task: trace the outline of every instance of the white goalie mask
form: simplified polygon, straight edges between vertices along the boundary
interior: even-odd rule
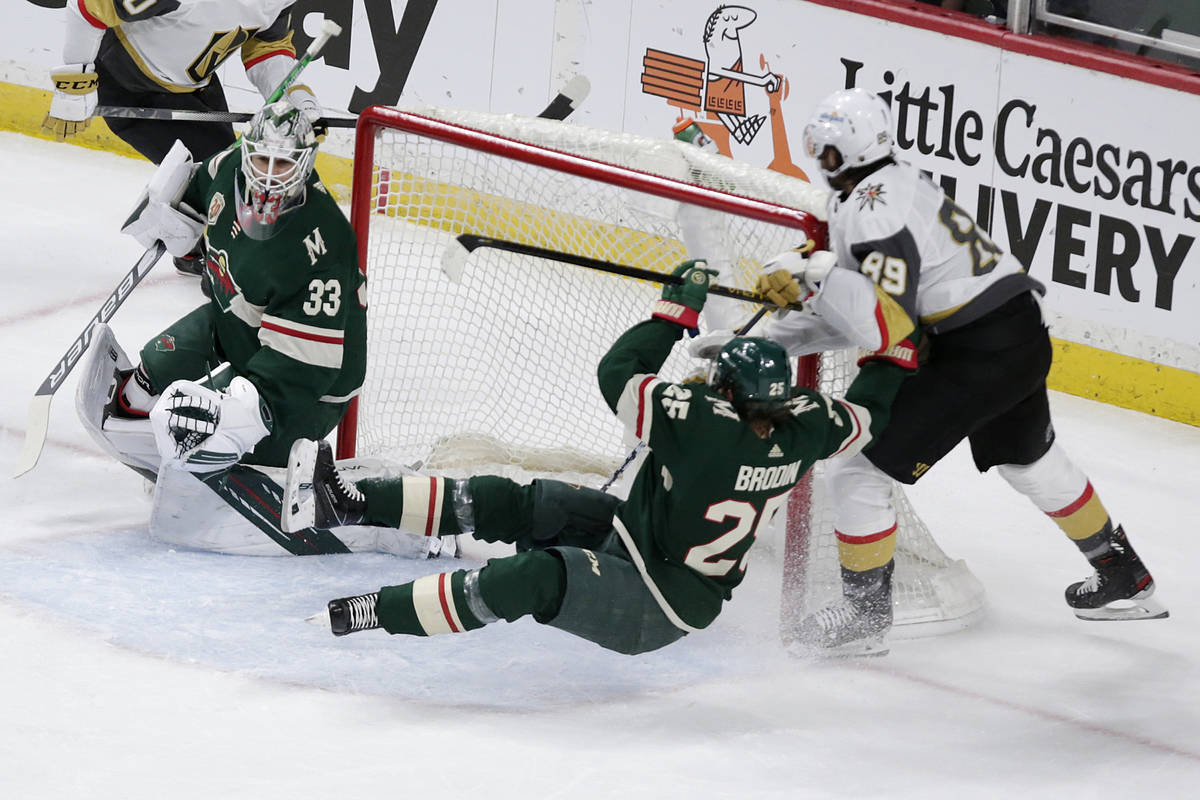
[[[819,161],[826,147],[833,147],[841,155],[842,163],[833,171],[821,170],[829,178],[835,177],[847,169],[868,165],[894,154],[890,110],[879,96],[860,88],[836,91],[818,105],[804,130],[804,143],[809,156]]]
[[[308,117],[287,100],[280,100],[261,109],[251,120],[249,126],[240,138],[241,166],[236,194],[236,215],[242,230],[253,239],[264,240],[274,235],[280,216],[303,203],[305,187],[313,167],[318,142]]]

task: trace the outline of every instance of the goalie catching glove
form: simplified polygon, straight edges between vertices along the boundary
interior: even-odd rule
[[[652,316],[674,322],[686,328],[697,328],[699,312],[703,309],[712,278],[718,274],[716,270],[708,269],[704,260],[690,260],[682,263],[673,270],[672,275],[683,279],[681,284],[668,283],[664,285],[661,299],[655,303]]]
[[[218,392],[191,381],[177,381],[168,386],[150,413],[150,420],[163,466],[172,465],[189,472],[208,473],[228,468],[236,463],[272,430],[271,413],[252,382],[240,376],[234,378],[225,392]]]
[[[169,253],[181,258],[192,252],[204,231],[206,223],[204,217],[181,201],[195,169],[191,154],[181,142],[176,140],[140,197],[137,205],[120,230],[132,236],[145,248],[151,248],[156,241],[162,241]]]

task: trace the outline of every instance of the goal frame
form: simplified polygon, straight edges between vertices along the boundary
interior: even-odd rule
[[[393,197],[387,186],[410,179],[423,180],[422,149],[414,162],[399,154],[395,163],[375,164],[388,144],[377,135],[383,129],[430,142],[431,148],[443,145],[629,191],[682,206],[689,205],[801,233],[821,250],[827,247],[827,224],[818,216],[821,198],[793,192],[792,184],[772,184],[784,176],[705,153],[680,152],[686,172],[638,154],[656,152],[663,142],[631,134],[565,126],[550,131],[523,125],[523,118],[454,109],[423,109],[416,111],[374,106],[363,112],[357,126],[350,220],[358,238],[359,268],[370,279],[373,248],[372,217],[392,216]],[[901,533],[897,545],[897,605],[896,628],[904,628],[904,638],[935,634],[967,627],[983,610],[983,590],[964,562],[947,557],[897,485],[893,491]],[[812,469],[801,478],[787,500],[787,519],[781,522],[782,619],[822,601],[816,597],[841,587],[840,575],[816,578],[814,570],[827,571],[830,550],[824,536],[830,524],[830,501]],[[809,355],[797,360],[797,385],[825,391],[845,391],[825,386],[841,369],[847,353]],[[358,397],[352,400],[338,431],[337,458],[354,458],[359,447],[361,417]],[[725,179],[726,164],[776,176],[766,183]],[[616,137],[614,149],[592,147],[592,134]],[[487,232],[463,226],[441,229],[451,234]],[[519,197],[520,186],[502,192],[497,197]],[[554,471],[564,467],[546,466],[541,471]]]
[[[360,272],[368,276],[366,235],[377,206],[371,202],[370,189],[374,182],[376,132],[380,128],[395,129],[537,166],[593,179],[600,175],[609,183],[675,201],[684,202],[718,211],[727,211],[732,205],[744,216],[769,223],[801,230],[816,243],[816,249],[825,249],[826,224],[809,212],[692,184],[642,171],[533,145],[496,134],[466,128],[412,112],[377,105],[368,107],[360,115],[356,127],[351,196],[351,225],[359,239],[358,256]],[[350,401],[338,431],[335,455],[339,460],[355,457],[357,443],[358,397]],[[818,356],[809,356],[813,363],[817,363]]]

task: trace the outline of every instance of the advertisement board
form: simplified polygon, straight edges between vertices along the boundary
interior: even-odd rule
[[[878,93],[891,103],[900,155],[927,172],[1047,286],[1046,309],[1059,345],[1059,360],[1077,361],[1076,381],[1099,383],[1060,388],[1200,424],[1200,248],[1200,156],[1189,133],[1200,125],[1200,95],[1043,58],[1001,46],[987,31],[970,38],[802,0],[754,0],[740,6],[677,0],[496,0],[466,4],[420,0],[383,2],[302,0],[293,6],[297,48],[303,50],[326,15],[346,29],[304,76],[327,108],[354,112],[373,104],[418,103],[533,115],[573,75],[584,74],[592,90],[571,123],[667,138],[679,117],[695,119],[728,156],[819,183],[819,172],[801,148],[802,129],[813,106],[832,90],[859,85]],[[0,34],[0,82],[45,92],[48,70],[61,60],[63,0],[18,0]],[[233,108],[250,110],[261,102],[234,57],[219,69]],[[332,145],[350,156],[348,137]]]

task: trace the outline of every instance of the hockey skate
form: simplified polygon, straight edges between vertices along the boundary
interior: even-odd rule
[[[380,624],[376,613],[376,607],[379,597],[379,592],[362,595],[336,599],[329,602],[325,610],[307,619],[308,622],[320,625],[328,624],[331,631],[335,636],[343,636],[354,632],[379,628]]]
[[[844,597],[799,621],[785,637],[785,643],[790,651],[797,655],[841,658],[863,656],[882,656],[890,652],[884,640],[892,624],[890,597],[877,604],[866,604]]]
[[[784,633],[784,643],[794,655],[832,657],[881,656],[889,652],[884,640],[893,623],[891,584],[894,562],[890,562],[884,566],[865,573],[858,573],[842,568],[843,597],[805,617]]]
[[[1100,559],[1093,574],[1085,580],[1071,584],[1065,591],[1066,601],[1078,618],[1090,621],[1111,621],[1167,618],[1170,612],[1160,603],[1150,598],[1156,587],[1152,577],[1128,542],[1122,527],[1117,526],[1110,541],[1111,551]]]
[[[291,446],[285,491],[282,526],[285,531],[291,532],[308,527],[326,530],[333,527],[361,524],[366,512],[366,499],[352,483],[345,481],[335,465],[329,442],[299,439]]]

